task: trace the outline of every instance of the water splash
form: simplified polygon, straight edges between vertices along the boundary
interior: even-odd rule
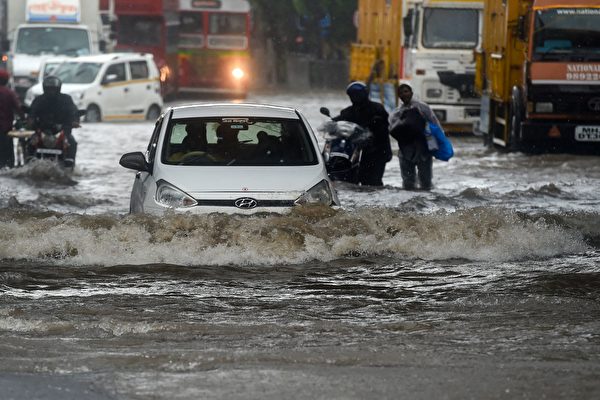
[[[38,260],[59,264],[102,265],[166,263],[181,265],[267,265],[298,264],[316,260],[325,262],[348,257],[363,257],[383,256],[401,259],[412,258],[431,260],[461,259],[501,261],[544,258],[587,251],[590,247],[585,237],[599,237],[600,216],[594,213],[583,218],[579,215],[555,217],[547,216],[533,217],[502,209],[478,208],[453,212],[438,212],[430,214],[405,213],[391,208],[364,208],[349,212],[318,208],[299,208],[289,215],[230,216],[221,214],[198,215],[169,214],[159,218],[151,216],[83,215],[8,209],[0,210],[0,258]],[[588,220],[584,229],[568,222]]]

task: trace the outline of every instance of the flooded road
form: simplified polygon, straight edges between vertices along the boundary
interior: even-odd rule
[[[530,156],[490,151],[475,137],[452,138],[457,156],[448,163],[435,162],[433,192],[403,192],[397,157],[388,164],[382,190],[337,185],[343,209],[303,208],[285,216],[167,215],[161,218],[127,215],[133,173],[117,165],[122,153],[145,149],[153,124],[88,124],[74,134],[79,142],[78,165],[72,180],[45,166],[30,166],[0,173],[0,381],[9,398],[170,399],[363,399],[367,398],[456,399],[597,399],[600,392],[600,157],[555,154]],[[315,127],[326,119],[317,112],[322,105],[337,113],[346,103],[345,97],[331,92],[299,95],[256,95],[248,101],[297,106]]]

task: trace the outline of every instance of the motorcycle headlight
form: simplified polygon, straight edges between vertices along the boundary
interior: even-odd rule
[[[169,208],[188,208],[193,207],[197,205],[197,201],[186,193],[172,185],[163,181],[159,182],[156,194],[156,199],[157,203]]]
[[[329,184],[326,180],[323,180],[317,184],[307,191],[300,196],[295,202],[296,205],[318,204],[331,205],[333,204],[333,196],[332,191]]]

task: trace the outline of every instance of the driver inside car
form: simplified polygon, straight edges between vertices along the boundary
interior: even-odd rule
[[[182,161],[185,157],[190,157],[194,154],[203,153],[207,151],[206,125],[202,123],[188,123],[185,128],[186,134],[181,143],[181,146],[169,156],[169,161]]]

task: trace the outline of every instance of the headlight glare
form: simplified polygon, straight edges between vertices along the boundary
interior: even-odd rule
[[[197,205],[197,201],[186,193],[175,187],[165,182],[160,182],[157,189],[156,195],[156,199],[157,203],[169,208],[188,208],[193,207]]]
[[[333,196],[332,191],[329,184],[326,180],[323,180],[317,184],[307,191],[300,196],[295,202],[296,205],[319,204],[328,205],[332,205],[333,201]]]

